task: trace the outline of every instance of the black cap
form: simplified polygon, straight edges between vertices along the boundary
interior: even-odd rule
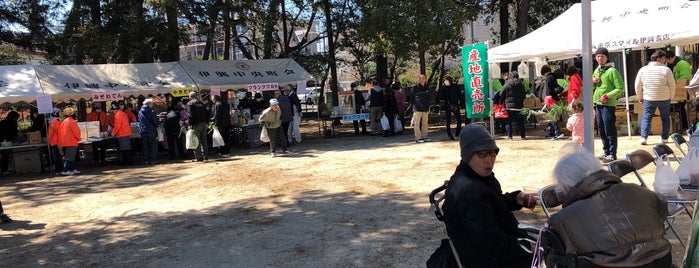
[[[602,54],[606,56],[608,59],[609,57],[609,53],[607,49],[608,48],[601,47],[599,48],[595,51],[595,55]]]

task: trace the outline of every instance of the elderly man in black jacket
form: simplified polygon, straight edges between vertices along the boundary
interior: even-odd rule
[[[446,189],[444,202],[442,206],[448,235],[451,239],[462,263],[470,267],[529,267],[533,255],[527,253],[520,245],[517,239],[526,236],[518,227],[518,222],[511,210],[520,210],[523,207],[533,208],[536,204],[536,199],[530,195],[517,191],[503,194],[499,183],[492,170],[499,150],[492,137],[482,125],[470,124],[465,126],[460,135],[461,160]]]
[[[416,143],[430,142],[432,140],[427,137],[428,133],[428,118],[430,91],[425,75],[421,74],[419,77],[419,81],[411,90],[410,98],[413,109],[413,117],[412,122],[413,124]]]

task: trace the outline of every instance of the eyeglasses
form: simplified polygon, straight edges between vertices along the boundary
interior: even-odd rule
[[[488,156],[495,157],[498,155],[499,151],[497,150],[482,150],[484,151],[480,151],[476,152],[476,155],[480,158],[484,158]]]

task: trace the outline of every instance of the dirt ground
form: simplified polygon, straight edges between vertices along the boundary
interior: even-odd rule
[[[14,223],[0,225],[0,258],[4,267],[68,266],[73,267],[413,267],[424,267],[425,262],[444,236],[443,225],[428,210],[428,193],[451,176],[459,160],[458,142],[448,140],[443,126],[431,126],[429,136],[435,141],[416,145],[411,128],[405,134],[393,137],[355,136],[350,125],[339,126],[336,137],[324,138],[319,134],[317,121],[304,122],[304,142],[289,148],[295,154],[271,159],[266,146],[251,149],[241,145],[227,158],[214,157],[206,163],[164,160],[157,166],[137,165],[126,169],[114,162],[104,167],[81,161],[77,168],[84,172],[78,176],[64,177],[49,175],[14,175],[0,179],[0,196],[6,212],[14,219]],[[551,169],[557,158],[556,151],[570,139],[555,141],[545,140],[540,129],[523,140],[506,141],[502,135],[496,137],[501,150],[495,166],[495,173],[505,191],[521,190],[523,186],[541,187],[551,183]],[[638,148],[651,150],[651,146],[639,146],[638,137],[620,137],[619,156]],[[545,217],[540,209],[516,212],[522,222],[541,224]],[[672,234],[667,236],[672,243],[675,263],[680,263],[684,251]],[[681,216],[679,228],[682,236],[687,237],[689,230],[688,220]],[[602,151],[599,139],[595,145],[597,156]],[[648,142],[660,141],[658,136],[652,136]]]

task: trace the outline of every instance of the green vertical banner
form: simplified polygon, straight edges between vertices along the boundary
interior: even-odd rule
[[[462,62],[464,78],[466,113],[467,118],[478,118],[489,117],[491,112],[489,97],[489,83],[488,78],[489,76],[487,58],[487,43],[480,43],[462,47]]]

